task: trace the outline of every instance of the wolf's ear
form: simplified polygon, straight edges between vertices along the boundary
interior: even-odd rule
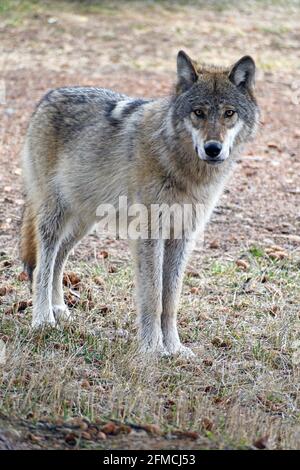
[[[190,58],[185,52],[181,50],[177,56],[177,74],[178,78],[177,87],[177,91],[183,92],[187,90],[197,81],[198,75],[193,62]]]
[[[244,56],[236,63],[232,67],[229,74],[229,78],[236,86],[240,87],[244,87],[250,89],[254,86],[255,80],[255,63],[253,59],[249,56]]]

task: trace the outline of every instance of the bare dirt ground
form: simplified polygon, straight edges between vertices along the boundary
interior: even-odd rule
[[[6,345],[6,359],[0,370],[0,447],[65,448],[300,448],[299,368],[300,364],[300,299],[299,293],[300,241],[300,182],[300,30],[300,7],[298,2],[245,2],[238,8],[226,2],[212,2],[208,8],[203,2],[100,2],[30,2],[4,1],[0,9],[0,165],[0,313],[0,338]],[[19,154],[30,115],[36,103],[48,89],[65,85],[91,85],[108,87],[137,96],[162,96],[169,92],[175,79],[176,52],[181,48],[200,61],[229,65],[245,54],[252,54],[258,65],[257,94],[262,110],[261,124],[257,140],[248,147],[206,230],[204,246],[196,249],[187,275],[179,321],[182,337],[197,353],[196,361],[162,360],[144,367],[134,353],[135,317],[132,296],[132,276],[126,242],[100,238],[94,233],[81,243],[68,264],[69,282],[80,294],[80,301],[66,288],[69,303],[74,307],[76,319],[72,327],[37,335],[30,331],[31,304],[27,283],[22,280],[18,249],[23,197]]]

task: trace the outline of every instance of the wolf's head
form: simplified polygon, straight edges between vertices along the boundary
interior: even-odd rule
[[[255,64],[251,56],[245,56],[228,69],[211,66],[200,66],[188,57],[185,52],[179,51],[177,59],[177,72],[178,78],[176,90],[175,107],[176,119],[182,136],[182,131],[192,144],[196,155],[202,160],[212,165],[217,165],[228,159],[236,146],[246,141],[254,134],[258,117],[258,107],[253,92],[255,73]]]

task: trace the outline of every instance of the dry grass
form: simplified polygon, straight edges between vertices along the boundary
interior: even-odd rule
[[[232,262],[216,262],[206,259],[198,277],[187,277],[179,321],[182,340],[193,347],[198,356],[195,360],[165,359],[144,363],[135,351],[135,315],[131,298],[132,284],[131,270],[126,262],[120,264],[115,273],[109,273],[109,265],[103,262],[101,268],[95,263],[78,265],[70,262],[82,280],[78,286],[81,298],[74,310],[76,318],[73,324],[62,329],[33,334],[30,328],[30,308],[14,314],[9,311],[2,317],[1,332],[7,343],[7,359],[1,385],[1,410],[7,414],[29,416],[35,420],[58,417],[84,416],[93,421],[97,418],[114,419],[126,422],[158,424],[164,432],[176,430],[195,430],[214,447],[248,448],[259,437],[268,436],[268,447],[273,448],[298,448],[300,435],[299,416],[299,345],[295,343],[299,335],[299,262],[292,257],[275,262],[260,248],[253,248],[245,254],[250,267],[245,273]],[[24,283],[17,281],[10,285],[15,291],[9,295],[8,304],[28,297]],[[93,282],[94,276],[102,278],[102,286]],[[14,268],[10,268],[11,279],[16,278]]]
[[[25,419],[34,426],[42,419],[48,422],[79,416],[95,421],[116,419],[122,422],[156,424],[166,436],[177,430],[195,430],[200,435],[194,445],[203,448],[250,448],[255,440],[262,438],[268,448],[300,448],[300,381],[299,202],[299,133],[294,127],[299,106],[295,100],[295,84],[299,83],[299,38],[297,34],[299,7],[295,1],[245,1],[235,10],[226,2],[211,2],[210,8],[203,8],[203,2],[119,2],[119,8],[110,8],[102,2],[89,2],[79,6],[78,2],[55,2],[6,0],[0,5],[1,75],[5,81],[7,94],[1,127],[0,222],[1,247],[0,260],[0,337],[6,344],[6,363],[0,366],[0,413]],[[30,329],[31,314],[30,295],[27,284],[19,280],[18,239],[22,202],[20,170],[18,157],[29,116],[35,102],[50,87],[72,84],[107,86],[132,94],[162,95],[168,92],[175,67],[176,51],[183,46],[193,56],[205,61],[229,64],[245,53],[253,54],[259,66],[258,92],[264,123],[256,144],[249,151],[248,158],[242,162],[208,229],[204,251],[193,255],[193,265],[199,276],[186,276],[179,321],[181,338],[197,353],[196,360],[166,359],[144,363],[136,352],[132,275],[126,243],[115,244],[89,236],[71,258],[67,269],[80,275],[79,301],[66,289],[68,300],[74,303],[75,322],[61,329],[35,334]],[[274,260],[267,249],[274,243],[283,245],[289,256]],[[234,263],[239,257],[246,262],[246,271]],[[108,251],[108,259],[98,258],[101,248]],[[215,238],[219,247],[212,249],[209,242]]]

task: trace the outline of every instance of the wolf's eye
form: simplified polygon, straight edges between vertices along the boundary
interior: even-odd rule
[[[224,116],[226,118],[231,118],[235,113],[235,111],[230,109],[229,109],[225,111]]]
[[[203,118],[201,119],[205,118],[205,113],[200,109],[196,109],[195,111],[194,109],[194,114],[199,118]]]

